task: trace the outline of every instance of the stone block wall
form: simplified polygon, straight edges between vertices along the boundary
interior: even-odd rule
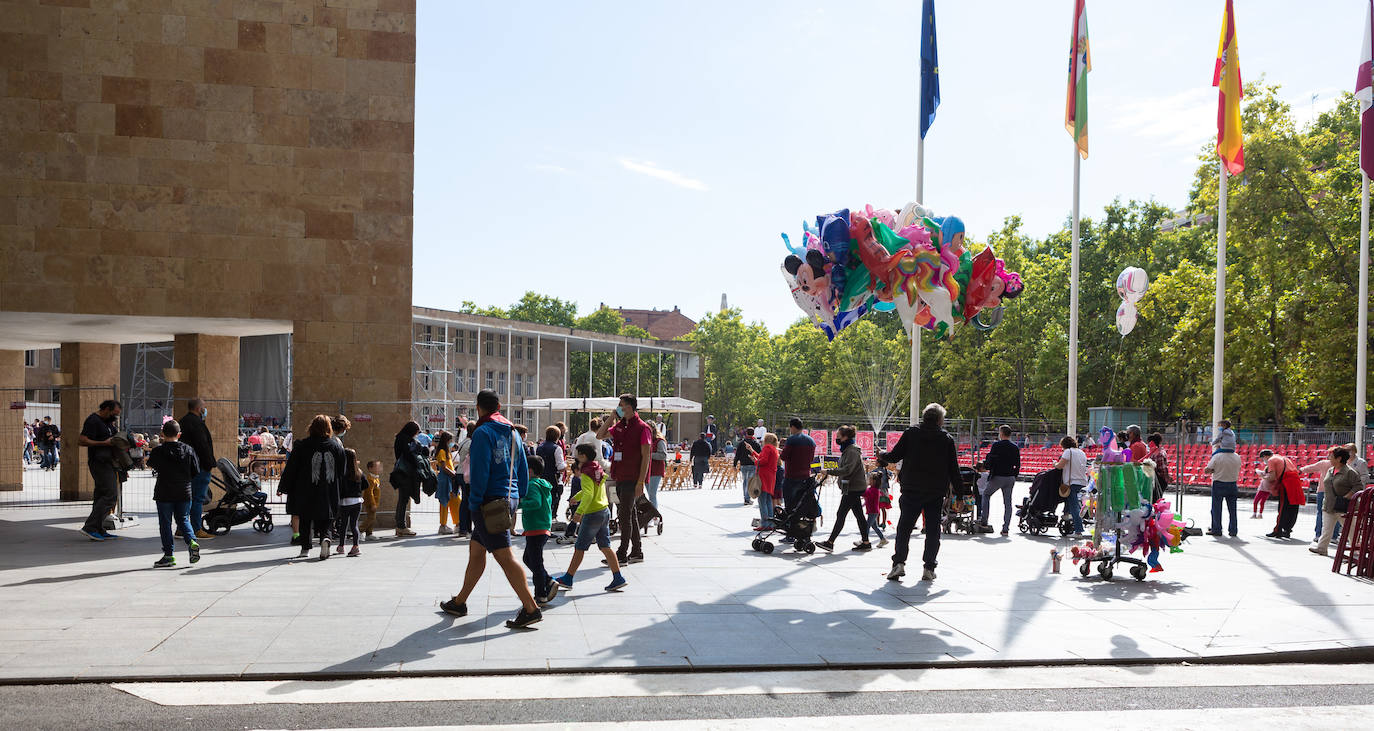
[[[402,401],[410,398],[409,352],[416,14],[414,0],[0,0],[0,311],[273,319],[294,321],[294,398],[312,401]],[[392,416],[376,409],[380,431],[393,431]],[[389,433],[367,451],[390,455]],[[369,429],[359,429],[353,440],[370,439]]]

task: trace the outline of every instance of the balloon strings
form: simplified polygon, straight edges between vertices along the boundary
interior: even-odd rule
[[[1121,357],[1124,346],[1125,335],[1122,335],[1118,345],[1118,350],[1115,359],[1112,378],[1109,387],[1108,399],[1107,404],[1113,404],[1112,397],[1114,393],[1114,389],[1121,362]]]

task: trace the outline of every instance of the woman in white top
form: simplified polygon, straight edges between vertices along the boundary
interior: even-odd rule
[[[1060,443],[1064,450],[1054,467],[1063,471],[1062,481],[1070,485],[1070,493],[1067,499],[1067,506],[1073,521],[1075,538],[1083,538],[1083,523],[1081,515],[1081,495],[1088,483],[1086,454],[1078,448],[1076,440],[1070,436],[1065,436]]]

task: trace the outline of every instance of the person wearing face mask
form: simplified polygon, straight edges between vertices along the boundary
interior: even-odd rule
[[[209,411],[202,398],[196,397],[188,401],[188,411],[180,420],[181,432],[180,441],[190,447],[195,453],[200,470],[191,480],[190,523],[197,539],[210,539],[214,536],[204,529],[202,521],[203,507],[209,500],[212,471],[216,462],[212,435],[205,423]]]
[[[652,430],[637,414],[637,399],[632,393],[621,394],[615,414],[620,419],[613,424],[609,418],[604,419],[596,437],[603,439],[610,435],[613,448],[611,480],[618,502],[617,513],[622,534],[616,556],[622,564],[644,561],[636,502],[645,494],[651,459]]]
[[[834,544],[844,527],[846,513],[853,513],[863,540],[854,544],[854,550],[866,551],[872,548],[869,538],[868,527],[864,513],[863,496],[868,486],[868,481],[861,451],[855,443],[856,427],[845,425],[837,430],[837,443],[842,450],[839,463],[832,475],[836,477],[842,494],[829,539],[815,545],[828,552],[833,552]]]

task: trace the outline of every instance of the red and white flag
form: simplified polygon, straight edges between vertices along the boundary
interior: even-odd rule
[[[1374,70],[1374,0],[1368,0],[1362,50],[1359,60],[1355,93],[1360,109],[1360,166],[1367,176],[1374,178],[1374,99]]]

